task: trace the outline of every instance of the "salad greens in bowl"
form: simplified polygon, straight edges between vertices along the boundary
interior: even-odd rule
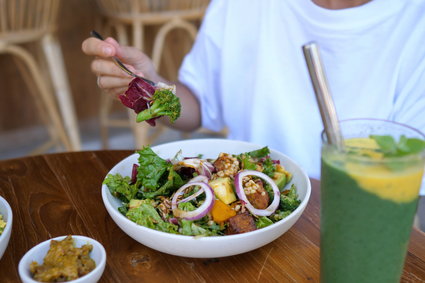
[[[174,255],[199,258],[224,257],[249,251],[265,245],[285,233],[297,220],[305,208],[310,196],[310,181],[304,171],[294,162],[284,155],[267,147],[245,142],[221,139],[200,139],[179,141],[152,147],[146,146],[118,163],[105,177],[102,187],[102,197],[106,208],[111,217],[122,230],[135,240],[151,248]]]

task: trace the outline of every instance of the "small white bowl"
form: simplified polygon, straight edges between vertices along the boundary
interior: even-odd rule
[[[12,211],[10,206],[6,200],[2,197],[0,195],[0,213],[3,217],[3,219],[6,223],[6,226],[3,232],[0,236],[0,259],[1,259],[8,245],[12,229],[13,217]]]
[[[107,211],[115,222],[124,232],[137,241],[153,249],[166,253],[179,256],[197,258],[213,258],[230,256],[250,251],[265,245],[279,237],[292,227],[302,214],[308,202],[311,192],[310,180],[304,170],[292,160],[283,154],[270,148],[272,158],[280,160],[281,164],[293,175],[290,184],[295,184],[301,203],[298,208],[285,218],[267,227],[246,233],[233,235],[204,237],[197,237],[173,234],[159,231],[138,225],[127,218],[118,211],[118,207],[122,206],[121,202],[110,193],[106,185],[102,185],[102,198]],[[234,154],[238,154],[262,148],[262,146],[246,142],[221,139],[195,139],[168,143],[152,147],[153,151],[165,159],[172,158],[181,149],[183,156],[196,156],[201,153],[204,158],[216,158],[221,152]],[[139,154],[135,153],[124,159],[112,168],[109,174],[120,174],[124,176],[131,176],[133,163],[138,163]]]
[[[86,283],[97,282],[102,275],[105,268],[106,260],[106,253],[104,247],[97,241],[91,238],[83,236],[76,235],[72,235],[76,247],[80,247],[86,244],[90,244],[94,247],[89,256],[95,261],[96,265],[95,269],[89,273],[75,280],[66,281],[72,283]],[[59,241],[64,239],[67,236],[62,236],[47,240],[35,246],[26,253],[22,258],[19,263],[18,269],[21,280],[25,283],[38,283],[39,281],[34,280],[30,272],[30,264],[35,261],[41,264],[49,249],[51,240],[55,240]]]

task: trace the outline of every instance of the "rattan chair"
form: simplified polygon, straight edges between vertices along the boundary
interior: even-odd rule
[[[144,51],[146,50],[146,38],[145,33],[147,28],[152,27],[159,27],[154,38],[151,57],[157,69],[161,66],[161,58],[166,57],[164,63],[165,67],[175,73],[177,69],[166,56],[170,56],[170,54],[164,45],[165,39],[170,32],[176,29],[185,30],[193,41],[197,33],[197,26],[195,23],[202,19],[209,0],[97,0],[98,5],[106,20],[105,26],[111,28],[116,32],[118,41],[122,44],[134,46]],[[109,117],[112,102],[112,98],[107,95],[102,95],[100,105],[100,117],[102,141],[104,147],[108,148],[108,127],[113,126],[118,126],[131,127],[133,131],[135,139],[135,145],[138,149],[145,145],[150,144],[162,133],[165,127],[157,126],[153,131],[144,123],[136,125],[134,112],[129,110],[129,121],[118,120],[114,120]]]
[[[29,154],[35,154],[44,152],[56,145],[62,146],[66,150],[80,150],[80,141],[77,123],[61,50],[59,43],[54,34],[56,19],[60,4],[60,0],[0,0],[0,54],[12,55],[15,60],[18,70],[29,87],[30,91],[34,98],[39,114],[48,128],[50,140]],[[41,47],[42,52],[36,52],[23,46],[29,43],[34,43]]]

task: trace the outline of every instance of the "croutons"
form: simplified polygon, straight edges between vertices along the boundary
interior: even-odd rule
[[[246,195],[248,200],[252,205],[253,206],[258,209],[266,209],[269,205],[269,201],[270,199],[268,194],[266,190],[264,189],[263,184],[261,180],[256,180],[255,183],[254,189],[252,189],[249,194],[248,192]]]
[[[215,168],[217,171],[217,176],[219,177],[232,176],[236,174],[239,170],[239,162],[236,158],[231,156],[231,155],[224,153],[220,153],[219,157],[217,158],[213,164]]]
[[[238,214],[228,219],[228,227],[226,231],[226,234],[238,234],[252,231],[256,230],[256,227],[254,219],[248,212]]]

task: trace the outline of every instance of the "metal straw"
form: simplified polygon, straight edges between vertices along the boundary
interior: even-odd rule
[[[313,41],[302,46],[303,51],[316,97],[328,142],[330,144],[336,145],[338,149],[343,149],[343,139],[341,134],[337,115],[333,100],[330,92],[320,56],[318,45]]]

